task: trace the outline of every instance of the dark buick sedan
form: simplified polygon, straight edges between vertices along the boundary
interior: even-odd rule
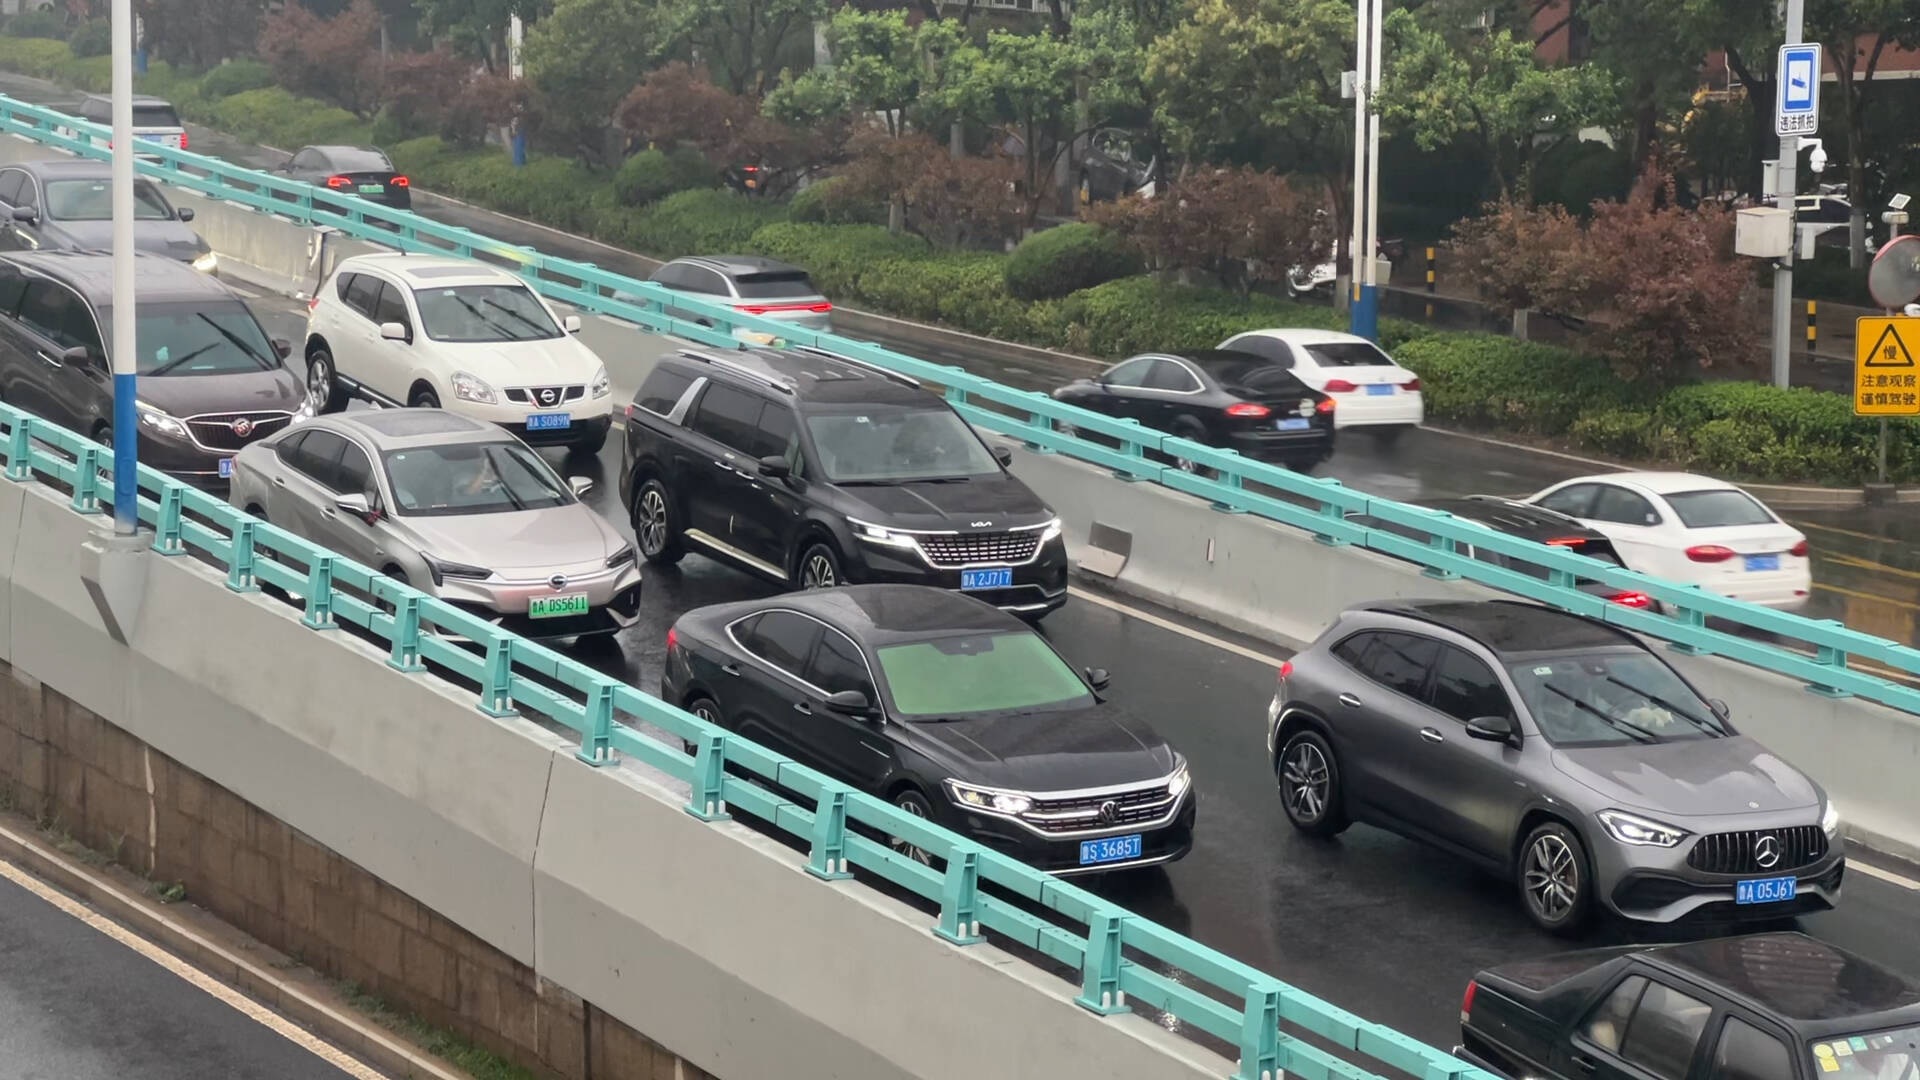
[[[1047,871],[1072,874],[1163,864],[1183,857],[1190,848],[1197,803],[1184,758],[1145,724],[1104,698],[1105,671],[1077,672],[1029,625],[974,598],[919,585],[858,585],[697,609],[683,616],[669,632],[661,696],[666,701],[858,788]],[[927,854],[898,839],[895,848],[924,862]]]

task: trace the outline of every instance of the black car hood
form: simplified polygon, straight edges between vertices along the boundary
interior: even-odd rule
[[[272,411],[294,412],[303,403],[305,391],[299,379],[283,368],[240,373],[184,376],[141,376],[137,382],[138,398],[176,417],[189,417],[203,414]]]
[[[209,248],[201,237],[186,224],[175,220],[136,221],[134,228],[135,247],[138,251],[162,255],[188,262]],[[110,221],[56,221],[49,223],[50,229],[66,241],[63,246],[81,250],[111,250],[112,228]]]
[[[996,530],[1043,523],[1054,515],[1047,505],[1022,482],[1006,472],[959,481],[913,482],[894,485],[844,485],[840,490],[861,505],[852,515],[877,525],[903,529],[956,530]]]
[[[1144,723],[1108,701],[1077,709],[931,722],[914,722],[906,725],[923,752],[944,764],[955,779],[1030,793],[1098,788],[1159,779],[1173,771],[1175,756],[1171,747]]]

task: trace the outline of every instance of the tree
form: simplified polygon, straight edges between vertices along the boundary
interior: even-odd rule
[[[948,247],[1001,243],[1015,236],[1026,221],[1027,204],[1017,191],[1018,165],[1004,158],[954,157],[925,134],[911,133],[896,137],[872,126],[857,130],[849,140],[852,158],[836,183],[836,197],[875,202],[883,200],[902,206],[905,229],[937,245]]]
[[[1740,188],[1751,197],[1762,191],[1762,161],[1777,156],[1779,141],[1774,134],[1773,111],[1776,96],[1774,50],[1780,42],[1780,32],[1774,24],[1774,5],[1744,0],[1681,0],[1674,14],[1692,28],[1689,33],[1723,53],[1729,72],[1744,86],[1747,104],[1747,159]]]
[[[476,69],[474,63],[442,48],[427,52],[397,54],[386,60],[381,85],[381,108],[406,130],[429,130],[455,145],[472,147],[480,145],[488,131],[510,122],[524,108],[528,87],[504,75]]]
[[[617,111],[618,123],[634,143],[665,149],[678,146],[691,147],[706,155],[717,171],[747,165],[766,166],[770,172],[768,183],[755,190],[761,195],[779,195],[834,158],[844,140],[844,126],[825,124],[802,129],[783,124],[763,114],[759,102],[708,82],[684,63],[674,62],[652,73],[622,101]]]
[[[1632,135],[1629,159],[1637,175],[1653,157],[1659,132],[1685,113],[1700,82],[1700,70],[1711,47],[1691,20],[1676,17],[1674,0],[1595,0],[1584,5],[1584,17],[1593,41],[1593,61],[1614,73]]]
[[[136,0],[134,7],[143,28],[144,43],[157,56],[177,65],[207,69],[229,58],[248,55],[254,50],[264,11],[264,0]]]
[[[1243,167],[1236,169],[1197,169],[1189,171],[1163,194],[1153,198],[1132,196],[1091,209],[1088,217],[1116,234],[1138,251],[1148,267],[1156,271],[1195,270],[1214,276],[1245,299],[1256,281],[1279,281],[1290,267],[1317,262],[1335,239],[1319,201],[1303,194],[1284,176]]]
[[[825,33],[834,62],[831,67],[815,68],[797,77],[783,76],[781,83],[768,97],[765,110],[772,116],[794,123],[812,122],[828,115],[860,114],[862,123],[868,115],[879,114],[890,134],[901,135],[907,109],[920,95],[922,77],[928,72],[916,29],[908,25],[904,11],[895,10],[869,13],[846,7],[835,14]]]
[[[264,22],[259,37],[259,53],[272,69],[279,84],[289,90],[325,101],[361,116],[370,116],[379,104],[382,76],[377,48],[382,17],[368,0],[356,0],[345,10],[331,19],[320,19],[299,3],[286,3]]]
[[[663,43],[658,27],[661,17],[655,0],[557,0],[551,13],[527,29],[524,55],[527,78],[544,97],[565,107],[545,110],[545,135],[595,159],[604,151],[603,132],[620,102],[652,69]]]
[[[1850,265],[1857,269],[1866,263],[1865,236],[1868,192],[1867,168],[1870,140],[1867,125],[1871,105],[1879,90],[1875,75],[1889,47],[1920,45],[1920,5],[1911,0],[1816,0],[1808,7],[1808,39],[1822,42],[1829,64],[1836,74],[1834,104],[1847,155],[1849,196],[1853,205],[1850,226]]]
[[[690,48],[734,94],[763,98],[777,83],[780,75],[779,52],[796,33],[810,33],[813,24],[827,15],[830,0],[680,0],[661,9],[661,20],[666,39],[675,45]]]
[[[445,41],[457,53],[473,57],[493,71],[505,71],[507,61],[506,35],[512,16],[517,15],[531,26],[550,9],[550,0],[416,0],[423,31]]]
[[[1074,84],[1083,67],[1083,53],[1071,43],[1051,36],[1019,34],[998,30],[990,32],[984,49],[969,56],[971,64],[962,77],[975,100],[991,102],[994,117],[1010,124],[1018,137],[1030,225],[1048,193],[1054,190],[1051,174],[1056,161],[1071,145],[1072,139],[1064,130],[1075,100]]]

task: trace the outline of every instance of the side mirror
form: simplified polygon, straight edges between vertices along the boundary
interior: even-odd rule
[[[872,704],[863,692],[856,690],[846,690],[831,694],[826,698],[824,703],[828,709],[841,714],[860,717],[872,714]]]
[[[564,316],[563,325],[564,332],[571,334],[578,334],[582,329],[584,323],[578,314]]]
[[[195,212],[192,208],[182,207],[177,209],[177,219],[183,223],[192,222],[195,217]]]
[[[31,224],[38,219],[38,211],[32,207],[15,207],[12,211],[12,217],[14,221]]]
[[[1486,716],[1469,720],[1466,726],[1466,733],[1473,739],[1493,742],[1510,743],[1514,740],[1515,730],[1513,722],[1510,718],[1502,716]]]
[[[791,465],[784,456],[776,455],[771,455],[758,459],[758,472],[763,476],[773,479],[783,479],[791,475]]]
[[[582,498],[593,489],[595,485],[592,479],[581,476],[575,476],[568,479],[569,487],[576,498]]]
[[[290,341],[284,338],[275,338],[270,342],[277,357],[283,360],[287,359],[292,353],[292,345]]]
[[[993,455],[1002,467],[1009,467],[1013,464],[1014,456],[1011,448],[1003,446],[993,447]]]
[[[1110,674],[1106,669],[1089,667],[1084,670],[1085,677],[1090,687],[1096,692],[1105,691],[1110,683]]]
[[[358,517],[370,525],[379,519],[382,513],[371,505],[366,495],[356,493],[337,497],[334,504],[339,511]]]
[[[410,333],[406,325],[399,322],[388,322],[380,324],[380,333],[383,339],[405,342],[410,342]]]
[[[1730,709],[1725,701],[1717,699],[1709,699],[1707,703],[1715,716],[1723,720],[1729,718],[1730,714]]]
[[[61,361],[65,364],[80,365],[85,366],[93,356],[92,351],[84,346],[73,346],[63,350],[60,355]]]

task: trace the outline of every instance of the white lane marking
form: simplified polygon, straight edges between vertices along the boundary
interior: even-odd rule
[[[1920,892],[1920,882],[1867,863],[1856,860],[1848,860],[1847,870],[1862,873],[1910,891]]]
[[[44,883],[5,860],[0,860],[0,877],[4,877],[81,922],[148,959],[357,1080],[392,1080],[375,1070],[175,956]],[[287,998],[298,1001],[302,1007],[358,1032],[365,1039],[406,1062],[412,1073],[438,1080],[462,1080],[461,1074],[448,1070],[374,1026],[331,1007],[259,965],[216,944],[185,925],[149,910],[109,881],[67,863],[25,837],[0,827],[0,836],[88,881],[89,887],[149,919],[226,963],[234,965]]]
[[[1101,606],[1154,626],[1171,631],[1258,663],[1278,669],[1284,659],[1211,635],[1180,623],[1133,607],[1113,599],[1076,587],[1069,586],[1069,594],[1074,598]]]

